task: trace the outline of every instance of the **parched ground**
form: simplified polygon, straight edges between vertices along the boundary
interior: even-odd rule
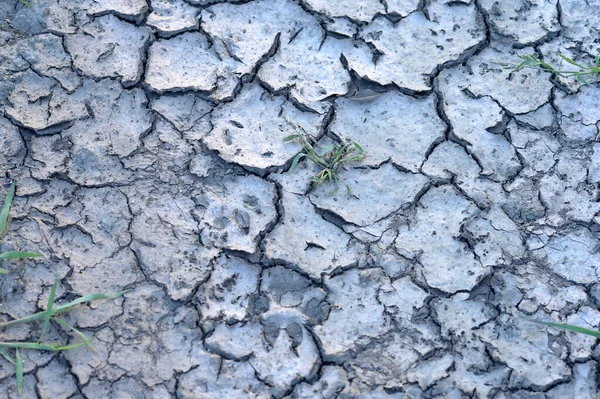
[[[3,263],[13,272],[0,278],[1,319],[8,320],[44,309],[54,279],[60,280],[57,297],[61,302],[92,292],[131,289],[124,297],[79,308],[67,318],[94,339],[97,353],[83,347],[62,353],[25,351],[25,393],[18,397],[13,366],[0,359],[0,397],[53,399],[198,398],[599,398],[598,349],[595,339],[530,323],[534,318],[595,328],[600,325],[600,141],[600,88],[531,68],[513,72],[497,63],[519,63],[519,55],[535,53],[558,65],[557,51],[587,64],[599,53],[600,0],[234,0],[38,0],[29,8],[15,0],[0,2],[0,199],[13,179],[18,183],[11,228],[0,249],[42,251],[44,260]],[[361,143],[369,157],[339,175],[353,191],[310,185],[317,168],[307,160],[288,171],[301,145],[282,138],[302,130],[323,144],[342,139]],[[33,340],[39,335],[40,325],[3,330],[0,340]],[[77,341],[55,325],[49,340]]]

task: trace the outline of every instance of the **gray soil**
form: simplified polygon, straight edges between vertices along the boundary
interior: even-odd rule
[[[557,64],[557,51],[588,64],[599,52],[600,0],[554,0],[38,0],[29,8],[15,0],[0,1],[0,200],[13,179],[18,183],[10,230],[0,249],[37,251],[46,255],[42,260],[2,263],[13,272],[0,278],[1,321],[43,310],[54,280],[59,279],[59,302],[92,292],[131,289],[124,297],[79,308],[66,319],[94,338],[95,353],[84,347],[62,353],[24,351],[24,394],[18,397],[13,366],[0,358],[0,398],[82,399],[389,398],[598,398],[600,348],[595,339],[528,322],[539,319],[596,328],[600,325],[600,88],[533,68],[512,72],[496,63],[519,63],[519,55],[535,53]],[[303,129],[324,144],[341,139],[361,143],[369,157],[339,173],[352,190],[310,185],[317,168],[307,160],[288,170],[301,145],[282,140],[296,130]],[[36,340],[39,324],[2,331],[0,341]],[[55,325],[48,339],[65,342],[77,340]]]

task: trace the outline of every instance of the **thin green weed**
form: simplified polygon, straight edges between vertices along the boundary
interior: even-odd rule
[[[551,73],[552,74],[563,77],[575,77],[583,84],[588,85],[590,84],[586,78],[587,76],[596,77],[600,72],[600,54],[596,56],[593,64],[587,65],[583,65],[564,55],[559,52],[555,53],[562,59],[561,64],[557,67],[550,64],[542,60],[536,54],[519,55],[519,57],[522,61],[518,64],[511,64],[496,62],[496,64],[503,66],[503,67],[513,69],[513,71],[519,71],[525,68],[540,68]],[[562,60],[576,69],[567,70],[562,69]]]
[[[532,321],[535,323],[540,324],[559,329],[567,330],[595,337],[596,338],[600,338],[600,331],[592,330],[577,326],[569,324],[565,324],[549,322],[537,321]]]
[[[15,183],[13,182],[10,187],[2,208],[0,211],[0,244],[2,239],[5,235],[7,231],[9,214],[10,209],[15,193]],[[30,252],[10,251],[8,252],[0,253],[0,260],[7,259],[23,259],[41,257],[42,254]],[[3,268],[0,268],[0,274],[5,274],[9,272],[9,271]]]
[[[46,310],[11,321],[0,323],[0,329],[8,328],[17,325],[39,321],[43,321],[41,334],[36,342],[0,342],[0,355],[15,367],[15,373],[18,393],[21,394],[23,389],[23,360],[21,354],[22,350],[62,351],[76,348],[85,345],[95,351],[90,339],[86,335],[57,316],[70,311],[78,305],[89,302],[106,299],[113,299],[123,295],[129,290],[113,293],[94,293],[83,296],[65,304],[59,305],[55,303],[57,284],[57,280],[52,286],[47,303]],[[79,337],[81,341],[75,344],[65,345],[59,343],[43,342],[44,337],[49,330],[53,322]],[[8,226],[10,209],[15,193],[15,184],[13,181],[0,211],[0,239],[5,236]],[[0,253],[0,259],[20,259],[40,257],[40,253],[11,251]],[[0,268],[0,274],[7,274],[8,270]],[[10,355],[9,351],[14,351],[14,355]]]
[[[2,329],[21,324],[44,320],[41,334],[37,341],[33,342],[0,342],[0,355],[4,357],[8,362],[14,365],[18,392],[22,394],[23,384],[23,362],[21,356],[21,351],[26,349],[48,351],[63,351],[77,348],[84,345],[88,346],[91,350],[95,351],[90,339],[84,333],[67,323],[57,316],[70,311],[78,305],[89,302],[106,299],[113,299],[121,296],[130,290],[121,291],[116,293],[95,293],[83,296],[65,304],[57,305],[55,301],[56,292],[58,281],[53,284],[47,303],[46,310],[21,318],[3,323],[0,323],[0,329]],[[48,331],[52,322],[54,322],[63,328],[79,337],[81,341],[77,343],[68,345],[52,342],[43,342],[43,338]],[[9,354],[6,350],[14,350],[14,357]]]
[[[339,181],[339,169],[344,167],[348,163],[360,161],[366,157],[364,149],[357,142],[345,143],[338,143],[329,145],[318,152],[310,141],[315,139],[305,134],[293,134],[284,138],[285,141],[298,141],[304,150],[294,157],[289,171],[293,171],[301,159],[308,158],[321,169],[311,180],[317,185],[327,182],[334,183],[336,192]],[[348,184],[345,184],[348,194],[352,195],[352,192]]]

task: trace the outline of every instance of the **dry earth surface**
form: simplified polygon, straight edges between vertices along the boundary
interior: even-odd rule
[[[587,63],[599,52],[600,0],[234,0],[37,0],[30,8],[15,0],[2,0],[0,12],[0,199],[13,179],[18,183],[12,225],[1,249],[38,251],[46,255],[42,261],[4,262],[13,272],[0,278],[1,319],[7,320],[44,309],[54,279],[60,279],[58,298],[63,301],[92,292],[131,289],[123,298],[81,307],[68,320],[94,338],[97,353],[83,347],[63,353],[25,351],[24,395],[17,396],[13,366],[0,359],[0,397],[53,399],[198,398],[598,398],[600,348],[594,339],[529,323],[534,318],[597,328],[600,323],[600,196],[600,89],[533,69],[511,72],[494,62],[518,62],[518,55],[536,53],[557,63],[556,50]],[[301,145],[282,139],[300,127],[323,143],[341,139],[359,142],[369,157],[340,174],[353,193],[310,184],[317,167],[304,160],[293,173],[288,170]],[[2,331],[2,340],[31,340],[39,334],[40,325]],[[54,339],[69,340],[66,332],[53,328]]]

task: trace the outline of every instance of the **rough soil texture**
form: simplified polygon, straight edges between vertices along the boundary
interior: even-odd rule
[[[380,0],[37,0],[30,9],[15,0],[0,2],[0,195],[3,199],[12,178],[18,182],[11,227],[1,249],[39,251],[44,260],[3,263],[13,272],[0,278],[0,319],[7,320],[44,309],[54,279],[61,280],[57,296],[62,301],[92,292],[131,289],[123,298],[79,308],[68,320],[94,338],[97,353],[83,347],[60,354],[25,351],[24,398],[60,399],[265,398],[598,398],[600,348],[594,339],[529,323],[534,319],[600,327],[600,89],[533,69],[511,72],[496,62],[518,63],[518,55],[535,53],[557,63],[556,50],[587,64],[599,53],[600,2],[595,0]],[[340,177],[353,191],[310,184],[317,167],[303,160],[292,173],[288,170],[301,145],[282,139],[302,129],[324,145],[338,139],[358,141],[369,154],[363,162],[341,171]],[[17,398],[13,367],[0,358],[0,398]],[[41,327],[35,325],[2,331],[2,340],[34,340]],[[52,339],[69,341],[68,334],[55,327]]]

